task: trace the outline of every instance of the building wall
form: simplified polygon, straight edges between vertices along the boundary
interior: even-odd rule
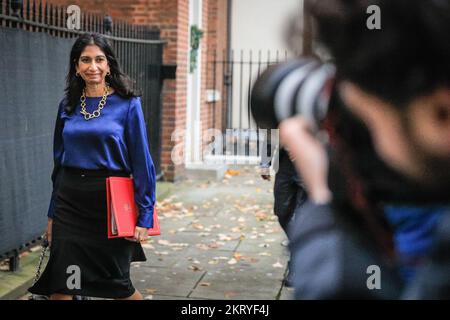
[[[232,82],[231,128],[257,128],[251,116],[249,121],[248,103],[249,91],[259,73],[265,69],[269,62],[282,61],[301,51],[302,44],[298,43],[295,49],[288,41],[288,31],[293,19],[300,24],[302,19],[303,5],[303,0],[283,0],[279,1],[269,0],[232,0],[231,31],[231,44],[232,52],[231,59],[234,63]],[[295,41],[302,41],[301,37]],[[296,53],[292,51],[294,48]]]
[[[224,110],[225,106],[223,103],[224,99],[221,95],[223,92],[223,70],[221,64],[213,62],[216,60],[223,60],[226,55],[227,50],[227,0],[203,0],[203,26],[205,34],[202,53],[202,91],[201,119],[204,132],[212,128],[222,130],[225,123]],[[208,101],[207,96],[208,91],[217,91],[219,98],[217,101]],[[210,141],[206,138],[204,144]]]
[[[218,61],[224,61],[227,55],[228,37],[228,19],[227,15],[228,9],[228,0],[209,0],[208,19],[208,62],[209,60],[207,75],[206,74],[207,85],[206,89],[217,90],[220,97],[220,100],[214,103],[210,102],[211,116],[212,118],[212,108],[215,108],[215,124],[214,128],[225,129],[226,119],[226,113],[223,94],[224,94],[223,86],[224,84],[224,65]],[[211,117],[211,127],[213,120]],[[214,65],[214,59],[216,62]]]
[[[285,39],[285,33],[291,18],[300,14],[303,6],[303,0],[283,0],[279,1],[269,0],[232,0],[232,24],[231,47],[236,51],[244,50],[245,51],[251,50],[256,51],[262,50],[264,53],[268,50],[277,51],[275,50],[285,51],[287,47]]]
[[[211,140],[205,134],[210,129],[214,128],[221,129],[225,122],[222,97],[217,101],[209,101],[206,94],[211,91],[218,90],[219,94],[222,93],[223,79],[223,74],[218,64],[214,64],[214,59],[222,59],[226,55],[227,39],[227,23],[227,0],[192,0],[202,4],[201,13],[201,29],[203,32],[203,36],[200,42],[200,51],[198,54],[200,63],[198,67],[201,75],[200,86],[200,95],[198,105],[195,105],[196,99],[188,100],[191,104],[188,108],[188,121],[192,122],[187,124],[187,132],[191,136],[186,140],[190,145],[187,146],[191,153],[186,156],[186,164],[190,167],[195,167],[202,158],[206,145]],[[191,90],[191,94],[194,98],[196,89],[194,75],[188,89]],[[191,126],[201,126],[201,129],[197,137],[196,130]],[[198,119],[196,116],[196,110],[200,109]],[[199,150],[193,146],[199,143]]]

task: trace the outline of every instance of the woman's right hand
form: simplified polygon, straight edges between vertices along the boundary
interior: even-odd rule
[[[44,236],[47,241],[48,241],[48,245],[51,246],[52,236],[52,230],[53,220],[52,218],[48,218],[47,228]]]

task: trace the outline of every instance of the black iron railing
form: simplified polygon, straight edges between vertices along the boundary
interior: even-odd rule
[[[253,141],[257,146],[257,151],[259,155],[259,141],[261,138],[258,127],[254,121],[251,114],[251,89],[255,81],[265,69],[272,65],[285,61],[290,57],[299,56],[297,52],[262,50],[255,51],[251,50],[246,51],[242,50],[237,51],[232,49],[228,52],[224,51],[220,52],[214,52],[209,55],[208,66],[212,72],[212,76],[209,80],[208,87],[213,89],[220,93],[220,99],[212,100],[213,128],[221,130],[224,135],[222,140],[224,143],[231,138],[234,142],[234,150],[238,150],[237,140],[245,146],[241,149],[245,152],[239,156],[249,156],[250,152],[250,145]],[[219,116],[223,119],[221,127],[217,123],[217,114],[218,110],[223,113]],[[221,154],[225,154],[229,152],[224,150]],[[217,154],[215,149],[212,154]]]

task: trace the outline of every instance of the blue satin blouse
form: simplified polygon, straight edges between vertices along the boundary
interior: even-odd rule
[[[55,126],[53,151],[54,155],[54,169],[52,174],[53,190],[47,217],[54,217],[56,192],[58,184],[57,180],[61,166],[67,166],[88,169],[99,169],[122,170],[132,174],[135,193],[135,200],[139,211],[138,226],[149,228],[153,227],[153,213],[155,201],[156,178],[154,165],[149,150],[146,129],[140,98],[136,97],[126,99],[114,92],[107,97],[106,105],[101,111],[100,117],[86,121],[80,112],[81,108],[79,102],[73,114],[67,114],[64,109],[65,99],[60,102]],[[97,109],[101,97],[86,97],[86,110],[90,113]]]

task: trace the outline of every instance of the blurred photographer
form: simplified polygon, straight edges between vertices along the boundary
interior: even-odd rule
[[[450,1],[392,0],[322,0],[308,2],[308,7],[316,23],[319,39],[331,54],[336,71],[320,73],[333,80],[333,89],[329,96],[326,113],[316,107],[309,113],[303,111],[305,99],[297,99],[295,117],[280,117],[287,112],[274,111],[280,123],[280,141],[297,158],[295,163],[308,191],[309,199],[292,229],[291,253],[294,259],[296,298],[313,299],[355,298],[362,299],[450,299],[450,212],[445,209],[426,231],[432,234],[432,245],[426,257],[427,261],[407,285],[399,277],[399,266],[393,242],[393,231],[384,213],[385,205],[392,203],[446,207],[449,202],[450,170],[450,43],[447,38],[450,27]],[[377,5],[381,11],[381,30],[367,28],[367,7]],[[317,136],[318,126],[327,131],[329,143],[325,144]],[[317,80],[309,88],[300,91],[314,91]],[[316,114],[325,114],[318,123]]]

